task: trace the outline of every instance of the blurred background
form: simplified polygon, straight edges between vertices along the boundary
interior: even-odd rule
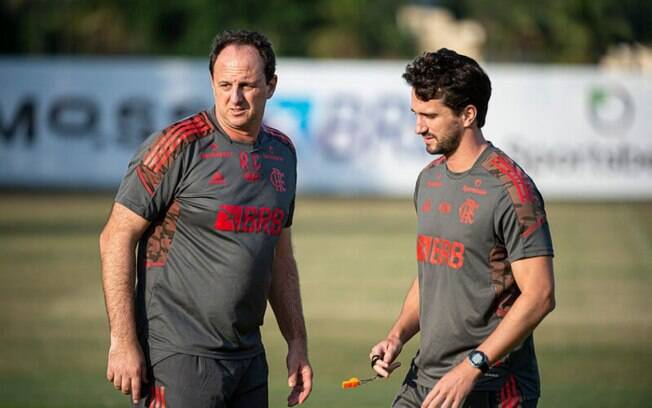
[[[409,109],[409,89],[400,78],[407,63],[421,52],[447,47],[478,59],[492,79],[493,90],[484,135],[521,164],[544,194],[556,252],[557,307],[535,333],[542,380],[541,407],[646,407],[652,399],[652,172],[652,2],[645,0],[454,1],[326,0],[211,1],[3,0],[0,11],[0,407],[115,407],[129,404],[105,379],[108,332],[101,289],[97,239],[130,156],[147,135],[186,115],[212,106],[207,58],[214,35],[226,29],[256,29],[268,35],[277,51],[279,87],[267,107],[265,121],[291,135],[299,154],[299,195],[293,231],[317,385],[306,407],[388,407],[406,371],[401,368],[393,378],[348,391],[339,387],[344,378],[370,376],[367,354],[393,323],[417,267],[413,259],[416,218],[410,198],[417,174],[431,159],[413,132],[414,119]],[[263,328],[270,366],[270,407],[286,406],[285,346],[270,312]],[[400,358],[405,368],[416,351],[416,338]]]

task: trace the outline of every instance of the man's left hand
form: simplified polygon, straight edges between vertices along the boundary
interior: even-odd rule
[[[477,378],[481,377],[481,370],[471,366],[466,359],[459,364],[440,379],[435,386],[426,397],[421,407],[424,408],[458,408],[462,406],[467,396],[471,391]]]
[[[307,352],[304,350],[296,350],[290,349],[287,356],[288,376],[288,386],[293,389],[288,397],[288,406],[291,407],[304,402],[308,397],[312,389],[313,372],[307,357]]]

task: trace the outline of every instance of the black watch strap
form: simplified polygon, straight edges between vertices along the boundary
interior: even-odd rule
[[[479,350],[474,350],[469,353],[467,359],[473,367],[480,369],[483,374],[489,370],[489,362],[488,358],[485,353]]]

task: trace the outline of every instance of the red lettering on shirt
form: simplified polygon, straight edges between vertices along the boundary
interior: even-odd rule
[[[426,260],[430,251],[432,243],[432,237],[427,236],[423,235],[419,235],[417,238],[417,261],[422,262]]]
[[[249,233],[253,233],[257,230],[258,218],[258,208],[249,206],[245,207],[244,215],[243,231]]]
[[[434,237],[423,235],[418,235],[417,240],[417,262],[426,262],[435,265],[447,265],[454,269],[460,269],[464,264],[464,254],[465,248],[463,243],[457,241],[453,241],[440,237]]]
[[[283,210],[279,208],[275,208],[272,212],[272,216],[270,230],[270,235],[280,235],[283,223],[284,214]]]
[[[281,162],[285,159],[281,156],[276,155],[274,149],[272,145],[271,144],[268,148],[268,152],[267,153],[263,153],[263,158],[267,160],[277,161]]]
[[[219,208],[214,226],[215,229],[222,231],[245,233],[263,233],[269,235],[280,235],[282,230],[285,211],[280,208],[259,207],[222,204]]]
[[[439,188],[443,186],[444,185],[442,181],[441,182],[442,174],[440,173],[436,175],[436,180],[428,180],[427,183],[427,187],[432,188]]]
[[[271,221],[271,209],[266,207],[261,207],[259,213],[259,222],[258,227],[256,232],[260,233],[261,231],[267,234],[270,234],[269,229],[269,225]]]
[[[241,152],[239,156],[240,162],[240,166],[243,172],[243,176],[246,181],[251,182],[258,182],[261,178],[260,171],[262,167],[262,163],[260,159],[260,155],[256,153]]]
[[[242,215],[242,211],[243,207],[235,205],[231,205],[223,204],[218,212],[217,217],[215,224],[215,228],[219,230],[226,231],[235,231],[239,230],[240,222]]]
[[[203,153],[200,155],[202,159],[221,158],[228,158],[232,157],[233,153],[234,152],[228,151],[220,151],[217,143],[212,143],[210,146],[210,152],[206,153]]]

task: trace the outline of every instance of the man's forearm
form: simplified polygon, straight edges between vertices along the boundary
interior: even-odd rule
[[[398,319],[388,333],[388,338],[391,337],[397,338],[403,344],[410,340],[419,330],[419,285],[418,280],[416,277],[408,292],[405,299]]]
[[[100,239],[100,253],[101,257],[103,286],[106,308],[110,327],[111,341],[134,342],[137,338],[135,326],[134,296],[135,274],[135,256],[133,243],[129,240],[120,238],[110,233],[103,233]]]
[[[521,293],[501,322],[491,334],[478,348],[486,354],[492,365],[501,359],[530,334],[549,312],[553,310],[555,306],[553,266],[551,256],[539,256],[518,261],[512,264],[512,272],[516,283],[520,289]]]
[[[544,295],[529,296],[521,294],[509,311],[494,331],[478,348],[487,355],[491,364],[494,364],[501,359],[529,335],[530,335],[547,314],[554,308],[554,300],[550,296]]]
[[[297,267],[293,256],[275,256],[273,263],[273,276],[269,299],[271,305],[274,312],[281,332],[287,342],[289,347],[307,347],[306,332],[301,300],[299,280]]]

